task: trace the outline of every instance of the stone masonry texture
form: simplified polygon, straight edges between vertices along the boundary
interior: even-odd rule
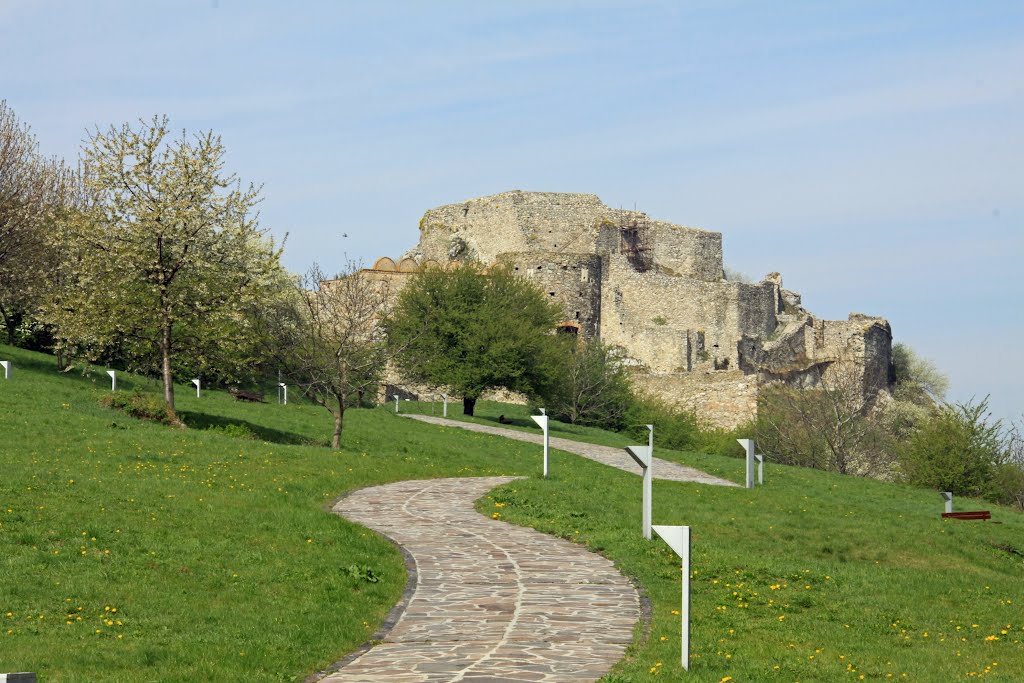
[[[606,207],[595,194],[528,192],[516,190],[427,210],[420,222],[420,242],[400,259],[382,258],[369,272],[397,292],[417,269],[429,265],[448,267],[474,259],[487,265],[504,262],[564,306],[563,330],[620,347],[640,390],[693,410],[712,426],[734,427],[755,417],[759,390],[773,381],[808,387],[833,373],[856,374],[867,402],[890,386],[892,332],[886,319],[855,313],[840,321],[821,320],[802,307],[800,294],[784,289],[781,275],[772,272],[753,285],[724,278],[722,234],[649,218],[645,213]]]
[[[610,561],[568,541],[485,517],[474,510],[473,502],[497,486],[515,481],[511,476],[399,482],[356,491],[335,505],[336,513],[375,530],[404,547],[416,561],[416,587],[400,619],[382,641],[321,680],[325,683],[380,683],[593,681],[603,676],[624,654],[641,614],[638,592]]]

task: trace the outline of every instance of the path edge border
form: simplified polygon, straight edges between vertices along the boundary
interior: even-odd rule
[[[376,530],[357,525],[364,528],[389,542],[399,550],[403,557],[407,573],[407,580],[400,599],[387,614],[379,629],[353,651],[324,669],[313,673],[303,679],[303,683],[314,683],[339,671],[353,661],[360,657],[385,638],[396,625],[404,613],[418,585],[418,569],[415,559],[411,553],[394,539]],[[354,524],[335,509],[340,502],[356,492],[382,484],[373,485],[349,490],[328,503],[324,508],[328,512]]]

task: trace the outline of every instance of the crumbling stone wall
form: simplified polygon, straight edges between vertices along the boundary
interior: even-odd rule
[[[401,259],[380,259],[370,273],[396,293],[418,268],[431,264],[446,266],[472,260],[506,264],[564,306],[567,315],[562,325],[586,338],[597,337],[622,349],[640,390],[694,410],[711,424],[731,428],[755,416],[759,386],[778,380],[808,387],[840,366],[855,369],[867,401],[890,385],[891,329],[883,318],[853,314],[845,321],[820,321],[802,307],[800,294],[784,289],[781,274],[771,273],[754,285],[724,279],[721,234],[651,219],[641,212],[609,208],[592,194],[522,192],[518,190],[429,209],[420,221],[420,242]]]

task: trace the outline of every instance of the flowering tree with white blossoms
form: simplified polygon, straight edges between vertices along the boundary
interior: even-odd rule
[[[255,347],[245,312],[281,282],[280,251],[259,226],[255,207],[260,200],[260,187],[243,187],[236,176],[223,173],[225,150],[219,137],[208,131],[169,140],[167,117],[156,118],[92,133],[82,155],[83,176],[91,202],[59,222],[55,237],[67,254],[63,275],[69,284],[53,294],[45,315],[65,344],[75,344],[95,350],[113,346],[139,370],[160,372],[164,399],[173,412],[175,372],[201,373],[216,370],[221,376],[252,361],[246,355]]]

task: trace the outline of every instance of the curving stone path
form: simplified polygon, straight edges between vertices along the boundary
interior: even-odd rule
[[[336,512],[353,521],[371,528],[400,544],[416,561],[416,585],[403,614],[382,641],[323,679],[321,683],[383,682],[396,683],[440,682],[555,681],[592,681],[604,675],[623,655],[641,613],[637,591],[607,559],[570,542],[486,517],[475,511],[472,502],[495,487],[514,480],[515,476],[399,482],[355,491],[333,507]]]
[[[556,437],[550,437],[550,447],[576,454],[612,467],[639,475],[642,470],[622,448],[618,448],[593,444]],[[702,483],[703,484],[736,487],[740,485],[694,468],[654,457],[653,474],[654,479]],[[453,427],[500,436],[512,439],[539,444],[543,444],[543,434],[534,433],[423,415],[410,414],[406,417],[434,424]]]

